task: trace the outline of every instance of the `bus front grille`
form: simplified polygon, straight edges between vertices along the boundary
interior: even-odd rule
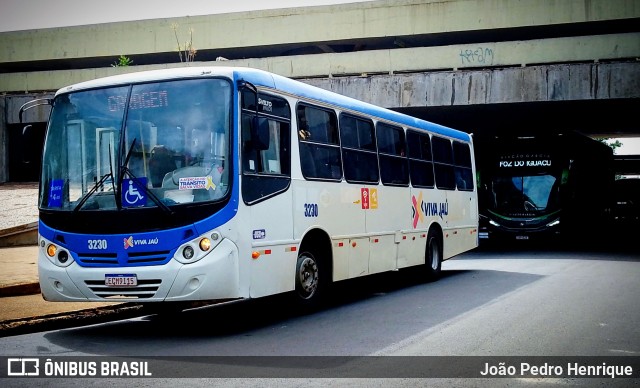
[[[167,263],[171,258],[170,251],[154,251],[150,252],[133,252],[124,254],[120,257],[115,253],[78,253],[77,262],[84,267],[121,267],[147,265],[162,265]]]

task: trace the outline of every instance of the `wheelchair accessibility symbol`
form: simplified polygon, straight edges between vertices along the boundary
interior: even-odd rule
[[[122,203],[123,207],[138,207],[146,205],[147,199],[146,192],[143,188],[147,186],[147,178],[143,177],[136,180],[130,179],[123,181],[124,186],[122,192]]]

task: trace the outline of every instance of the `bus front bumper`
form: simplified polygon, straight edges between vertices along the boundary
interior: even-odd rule
[[[512,228],[506,227],[495,222],[481,222],[479,229],[479,240],[533,240],[553,238],[560,236],[560,224],[559,219],[538,227],[516,228]]]
[[[76,261],[64,268],[53,263],[46,257],[43,248],[39,252],[38,268],[41,292],[46,301],[83,301],[144,302],[179,301],[210,300],[240,298],[239,275],[239,261],[238,250],[235,244],[226,238],[208,254],[198,261],[190,264],[183,264],[173,258],[165,265],[128,267],[81,267]],[[135,277],[137,286],[106,286],[105,281],[106,275],[119,275],[129,277]]]

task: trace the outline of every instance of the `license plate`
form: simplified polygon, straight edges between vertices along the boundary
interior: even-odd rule
[[[529,236],[524,235],[522,236],[516,236],[516,239],[519,240],[528,240],[529,238]]]
[[[137,276],[134,274],[105,274],[105,285],[109,287],[132,287],[137,286]]]

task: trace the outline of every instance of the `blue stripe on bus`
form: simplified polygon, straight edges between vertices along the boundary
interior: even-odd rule
[[[470,141],[470,135],[464,132],[423,120],[384,108],[367,103],[329,91],[291,79],[259,70],[247,68],[235,71],[236,80],[244,80],[258,86],[279,90],[293,95],[311,99],[387,120],[403,125],[426,130],[434,133],[468,142]]]

